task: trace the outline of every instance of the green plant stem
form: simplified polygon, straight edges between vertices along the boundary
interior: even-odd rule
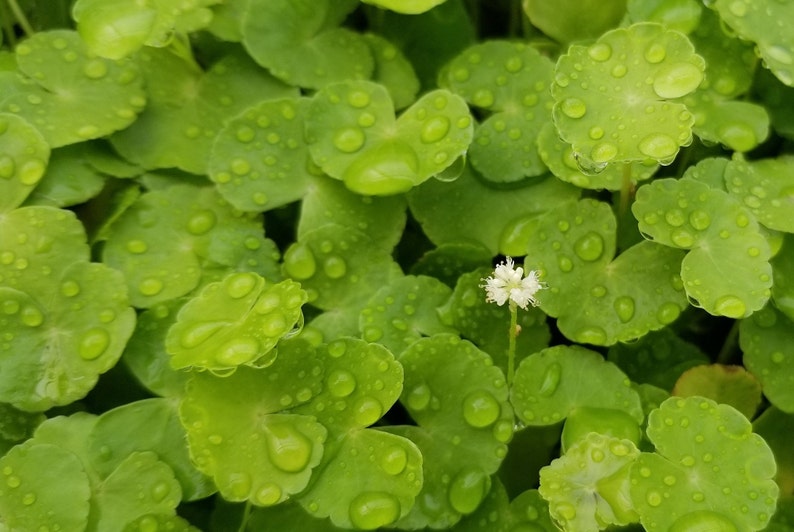
[[[735,349],[739,332],[739,320],[735,320],[730,330],[726,336],[725,340],[716,359],[716,363],[723,364],[729,363],[735,351]]]
[[[508,349],[508,356],[507,379],[508,389],[512,386],[515,370],[515,360],[516,338],[518,334],[517,321],[517,305],[511,301],[509,302],[510,318],[509,338]]]
[[[624,218],[628,211],[631,199],[633,186],[631,178],[632,174],[631,163],[627,162],[623,164],[622,183],[620,194],[619,211],[619,218]]]
[[[238,532],[245,532],[247,528],[248,521],[250,517],[251,511],[251,505],[250,500],[246,500],[242,518],[240,524],[238,528]]]
[[[16,0],[7,0],[7,3],[14,16],[14,17],[27,36],[32,36],[35,32]]]

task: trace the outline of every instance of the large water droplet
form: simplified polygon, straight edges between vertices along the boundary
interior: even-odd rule
[[[634,317],[635,311],[635,303],[634,299],[628,296],[621,296],[616,298],[613,305],[616,313],[622,323],[627,323]]]
[[[339,150],[345,153],[353,153],[359,150],[364,145],[366,138],[362,130],[355,127],[349,127],[338,130],[334,135],[333,142],[335,147]]]
[[[284,258],[284,266],[287,274],[291,277],[298,280],[305,280],[311,278],[316,273],[316,261],[313,253],[309,246],[301,243],[297,243],[287,249]]]
[[[323,271],[328,278],[333,279],[338,279],[344,276],[347,271],[347,264],[341,257],[333,255],[326,258],[323,262]]]
[[[747,305],[739,298],[732,295],[727,295],[719,298],[715,303],[715,310],[720,315],[732,318],[744,318],[747,311]]]
[[[249,474],[245,472],[239,472],[235,473],[231,473],[227,476],[226,481],[227,492],[228,494],[227,499],[237,501],[242,501],[248,498],[251,488],[251,478]]]
[[[104,353],[109,345],[110,341],[110,336],[104,329],[94,328],[85,333],[80,340],[78,351],[81,357],[86,360],[94,360]]]
[[[427,143],[434,143],[444,138],[448,133],[450,125],[449,119],[444,116],[436,116],[426,121],[422,128],[420,135],[422,142]]]
[[[397,446],[393,446],[386,449],[382,455],[380,461],[381,468],[389,475],[397,475],[403,472],[407,466],[407,461],[408,459],[406,451],[401,447]]]
[[[592,232],[588,232],[577,240],[574,245],[574,250],[577,256],[584,261],[591,262],[598,260],[602,256],[604,249],[604,240],[598,233]]]
[[[657,491],[651,489],[646,495],[646,501],[650,507],[658,507],[661,503],[663,499],[661,494]]]
[[[653,87],[654,91],[659,97],[669,99],[679,98],[688,94],[693,91],[699,86],[703,79],[703,74],[699,68],[690,63],[676,63],[662,67],[653,81]]]
[[[311,440],[287,422],[283,423],[267,423],[263,425],[269,456],[274,465],[280,470],[290,473],[302,472],[308,465],[312,454],[313,446]]]
[[[146,278],[141,281],[138,286],[138,289],[141,294],[145,296],[153,296],[158,294],[162,291],[163,287],[163,282],[156,278]]]
[[[491,393],[485,390],[479,390],[470,393],[463,399],[463,414],[464,418],[468,424],[474,427],[479,428],[490,426],[499,418],[500,412],[500,404]]]
[[[661,44],[657,43],[653,43],[648,46],[644,54],[644,58],[651,64],[655,64],[659,63],[665,59],[666,55],[666,51],[665,47]]]
[[[588,49],[588,55],[594,60],[599,62],[603,62],[609,60],[612,54],[612,50],[609,44],[603,43],[597,43],[592,45]]]
[[[187,349],[191,349],[206,341],[217,332],[225,327],[224,322],[211,321],[213,322],[201,322],[188,326],[180,337],[180,342],[181,346]]]
[[[220,364],[226,366],[235,366],[249,362],[255,358],[261,352],[261,344],[256,338],[248,337],[239,337],[231,340],[222,346],[215,355],[215,360]]]
[[[281,501],[283,492],[281,488],[276,484],[271,482],[267,482],[257,490],[255,496],[255,503],[261,506],[271,506],[276,504]]]
[[[659,307],[656,316],[658,321],[665,325],[672,323],[678,318],[682,310],[674,303],[668,302]]]
[[[580,329],[575,336],[577,341],[581,343],[587,343],[595,345],[604,345],[607,339],[606,331],[600,327],[593,326]]]
[[[256,287],[258,279],[257,276],[251,273],[236,273],[227,277],[223,282],[224,289],[227,295],[234,299],[239,299],[248,295]]]
[[[679,147],[675,140],[669,136],[664,134],[653,134],[647,136],[640,141],[638,148],[641,153],[646,156],[658,160],[668,160],[676,154]]]
[[[408,394],[406,398],[406,403],[409,408],[416,411],[421,411],[427,408],[430,402],[432,395],[430,388],[425,384],[420,384],[412,389]]]
[[[675,520],[668,530],[668,532],[689,532],[698,531],[721,532],[737,532],[737,528],[733,522],[726,516],[719,513],[708,510],[698,510],[698,511],[687,513]]]
[[[340,369],[334,369],[329,375],[327,379],[327,385],[329,393],[335,397],[341,398],[349,396],[355,389],[357,384],[354,375],[348,371]]]
[[[554,394],[558,388],[560,381],[562,372],[562,368],[559,363],[553,362],[546,369],[542,377],[541,384],[538,392],[541,396],[548,397]]]
[[[695,230],[702,231],[706,229],[710,226],[711,221],[710,216],[707,212],[700,210],[693,210],[690,214],[689,219],[690,223]]]
[[[363,492],[355,497],[350,503],[348,515],[352,523],[356,528],[364,530],[373,530],[388,526],[394,522],[400,517],[401,507],[399,502],[396,497],[385,492]]]
[[[383,414],[383,408],[380,402],[376,399],[372,397],[363,397],[357,401],[353,408],[354,416],[355,421],[361,426],[366,427],[376,422]]]
[[[18,175],[20,181],[23,185],[32,186],[39,182],[43,176],[47,165],[44,162],[37,159],[31,159],[22,164],[19,170]]]
[[[670,236],[672,243],[681,248],[686,249],[690,248],[695,244],[695,240],[692,234],[688,231],[681,228],[679,228],[672,231]]]
[[[89,61],[84,65],[83,69],[83,73],[89,78],[95,80],[103,78],[108,72],[107,66],[104,60],[100,59],[94,59]]]
[[[587,109],[585,103],[581,100],[577,98],[567,98],[560,103],[560,111],[570,118],[577,119],[583,117],[586,113]]]
[[[458,512],[465,515],[470,513],[477,509],[490,488],[490,479],[482,470],[475,468],[465,469],[456,475],[450,484],[448,497],[450,505]]]
[[[589,159],[593,161],[596,165],[612,161],[618,155],[618,149],[615,145],[608,142],[601,142],[592,148]]]

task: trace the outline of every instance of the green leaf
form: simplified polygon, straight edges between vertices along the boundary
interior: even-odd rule
[[[412,190],[408,195],[409,206],[413,215],[421,225],[424,232],[434,244],[472,244],[486,247],[493,256],[501,252],[519,257],[526,253],[526,236],[521,230],[524,220],[534,217],[541,213],[558,208],[564,203],[574,200],[581,194],[579,190],[556,179],[548,177],[535,184],[515,189],[501,190],[490,187],[480,181],[471,169],[466,169],[458,179],[450,183],[431,180]],[[521,249],[515,254],[512,249]]]
[[[336,309],[348,306],[363,304],[372,295],[373,291],[386,284],[395,271],[396,265],[391,257],[391,250],[383,250],[367,235],[355,229],[332,223],[307,232],[296,242],[287,249],[284,255],[284,273],[299,282],[309,295],[309,302],[321,309]]]
[[[529,239],[525,271],[537,270],[550,289],[538,293],[540,308],[549,315],[558,318],[557,325],[562,333],[574,341],[599,345],[608,345],[641,337],[649,331],[659,329],[674,321],[685,307],[686,303],[678,274],[681,253],[643,242],[636,244],[616,257],[616,220],[608,204],[591,199],[563,205],[539,218],[528,227]]]
[[[545,173],[546,169],[534,145],[534,141],[543,125],[550,121],[553,102],[547,88],[552,81],[553,63],[536,49],[521,43],[502,41],[490,41],[469,47],[450,62],[439,77],[439,85],[459,94],[470,104],[491,114],[476,127],[468,156],[471,163],[484,178],[495,183],[510,183]]]
[[[777,467],[777,472],[774,479],[778,485],[783,496],[778,502],[778,511],[775,515],[777,516],[783,508],[784,497],[789,498],[794,491],[794,456],[790,451],[790,438],[794,425],[794,416],[783,412],[779,409],[773,406],[764,411],[753,423],[753,430],[764,439],[773,451]]]
[[[772,296],[776,307],[790,319],[794,321],[794,237],[787,235],[784,240],[781,248],[776,256],[772,260],[774,283],[772,289]]]
[[[27,410],[45,410],[55,405],[67,404],[86,395],[96,383],[99,375],[115,365],[134,327],[135,315],[129,306],[123,276],[103,264],[90,263],[83,227],[71,212],[48,207],[24,207],[0,217],[0,242],[12,244],[0,256],[0,309],[0,329],[12,335],[3,343],[0,355],[3,371],[0,375],[0,400]]]
[[[419,91],[420,84],[413,67],[401,50],[382,36],[374,33],[368,33],[363,36],[370,48],[375,62],[372,80],[386,87],[394,103],[395,109],[402,109],[414,102]],[[400,4],[406,4],[402,0]]]
[[[310,189],[312,171],[307,148],[303,140],[303,121],[308,103],[307,99],[292,98],[267,100],[251,107],[227,121],[214,140],[208,163],[208,172],[221,195],[235,207],[244,211],[258,212],[273,209],[301,198]]]
[[[770,294],[772,268],[769,264],[770,252],[766,239],[760,234],[757,223],[749,211],[736,200],[720,190],[711,189],[708,185],[688,179],[660,179],[638,189],[632,211],[639,222],[640,231],[655,242],[668,246],[689,250],[681,264],[681,275],[688,298],[693,305],[701,307],[711,314],[737,318],[746,317],[763,306],[769,298]]]
[[[113,135],[110,139],[115,149],[127,159],[147,169],[175,167],[196,174],[206,174],[213,141],[228,120],[249,107],[265,99],[291,97],[296,94],[296,90],[286,86],[262,70],[248,57],[241,53],[224,56],[205,71],[165,49],[145,49],[139,55],[149,101],[145,110],[130,127]]]
[[[597,37],[607,30],[618,25],[624,13],[626,6],[626,0],[610,0],[606,1],[588,0],[565,0],[555,3],[535,2],[524,0],[522,4],[523,10],[533,24],[550,37],[562,43],[591,39]]]
[[[400,13],[409,14],[418,14],[426,12],[438,5],[443,3],[447,0],[361,0],[365,3],[373,5]]]
[[[507,390],[502,372],[492,364],[491,358],[468,342],[448,334],[439,334],[416,341],[400,355],[400,361],[405,369],[404,390],[400,400],[419,427],[399,426],[387,428],[390,432],[408,437],[419,447],[423,456],[424,484],[411,513],[397,524],[400,528],[447,527],[458,521],[462,515],[473,513],[490,490],[490,477],[498,468],[507,453],[507,444],[513,435],[513,412],[507,400]]]
[[[197,471],[190,461],[188,450],[184,444],[185,430],[179,421],[176,402],[164,399],[146,399],[121,406],[104,413],[96,420],[96,424],[88,435],[88,448],[93,458],[92,464],[98,474],[102,477],[108,476],[129,456],[136,452],[150,451],[156,453],[159,459],[172,468],[175,476],[181,487],[183,500],[190,501],[205,498],[216,491],[215,486],[209,478]]]
[[[697,30],[704,10],[703,5],[697,0],[627,0],[627,15],[633,23],[643,21],[660,23],[671,29],[687,34]]]
[[[323,455],[327,431],[313,416],[291,413],[289,409],[309,401],[322,390],[323,362],[308,344],[298,339],[280,346],[278,359],[269,367],[261,370],[242,365],[229,377],[217,377],[208,372],[194,373],[188,384],[180,408],[180,418],[187,431],[191,458],[199,470],[213,477],[222,496],[229,501],[247,501],[260,506],[268,506],[282,502],[292,495],[304,490]]]
[[[791,67],[794,62],[794,39],[786,27],[785,21],[790,20],[794,15],[794,7],[786,3],[772,3],[761,6],[745,0],[715,0],[711,5],[719,14],[722,19],[739,37],[755,43],[757,52],[763,60],[766,67],[770,69],[780,81],[789,86],[794,86],[794,72]]]
[[[3,489],[0,493],[0,519],[8,530],[39,530],[43,527],[57,526],[64,530],[84,530],[88,523],[90,490],[88,477],[79,458],[71,452],[56,445],[28,442],[10,450],[6,455],[0,458],[0,468],[3,472]]]
[[[728,405],[720,405],[708,399],[698,397],[682,398],[671,397],[649,416],[647,436],[656,447],[656,453],[642,453],[631,471],[631,498],[646,531],[727,530],[762,530],[774,512],[779,490],[773,479],[776,467],[772,452],[762,438],[753,432],[749,421],[740,413]]]
[[[361,35],[345,28],[338,27],[347,14],[355,8],[357,3],[351,0],[250,0],[241,18],[242,41],[249,54],[276,77],[292,85],[316,89],[332,83],[348,79],[366,79],[373,73],[374,63],[369,47]]]
[[[395,119],[394,106],[385,87],[368,81],[349,81],[326,86],[315,95],[310,103],[306,125],[306,134],[312,159],[329,175],[345,182],[346,186],[355,192],[367,195],[388,195],[407,191],[446,169],[465,153],[471,141],[473,129],[472,118],[463,99],[443,89],[427,93]]]
[[[209,275],[218,269],[221,276],[232,271],[250,271],[271,278],[277,278],[276,253],[275,245],[263,237],[260,216],[246,215],[234,210],[211,188],[186,185],[177,185],[146,193],[120,215],[111,227],[108,241],[103,251],[103,258],[106,263],[124,272],[132,304],[137,307],[147,308],[164,301],[185,295],[199,285],[202,275]]]
[[[446,304],[440,310],[442,321],[458,330],[463,337],[469,340],[491,356],[495,364],[505,373],[507,372],[508,332],[508,325],[510,321],[510,312],[507,306],[500,307],[486,301],[485,293],[482,287],[483,280],[493,272],[493,268],[479,268],[472,272],[461,274],[458,278],[454,291]],[[548,346],[551,335],[545,316],[540,310],[531,307],[525,312],[519,312],[516,323],[520,328],[520,333],[516,338],[516,363],[520,363],[523,358]]]
[[[791,216],[791,206],[794,200],[794,157],[785,155],[772,159],[761,159],[754,161],[746,161],[740,158],[731,161],[726,165],[724,177],[727,190],[747,207],[759,223],[770,229],[794,233],[794,221]]]
[[[234,273],[225,277],[222,281],[210,283],[180,309],[175,322],[169,330],[165,340],[168,353],[172,355],[171,366],[176,369],[190,368],[207,369],[217,372],[233,369],[241,365],[264,367],[270,365],[277,355],[274,349],[281,338],[294,330],[302,320],[302,306],[306,301],[306,294],[298,284],[288,279],[274,284],[253,273]]]
[[[643,419],[639,396],[631,387],[631,381],[613,364],[606,361],[597,353],[578,346],[554,346],[533,354],[524,359],[517,369],[511,395],[511,402],[519,419],[527,425],[550,425],[562,422],[573,410],[582,407],[613,409],[623,411],[640,423]]]
[[[201,532],[198,528],[191,526],[187,520],[183,519],[177,515],[159,514],[146,514],[130,522],[124,527],[123,532],[147,532],[153,530],[167,530],[170,532]]]
[[[76,205],[83,203],[98,195],[106,184],[106,177],[91,164],[89,160],[93,144],[89,143],[82,143],[65,146],[52,151],[46,173],[26,201],[26,205],[47,205],[55,207],[64,207]]]
[[[24,118],[7,113],[0,113],[0,212],[6,212],[20,205],[41,180],[45,173],[50,159],[50,148],[39,131]]]
[[[37,33],[19,44],[16,49],[16,57],[20,76],[10,92],[6,89],[0,100],[0,109],[20,115],[37,127],[48,144],[53,148],[101,137],[129,126],[145,106],[146,98],[141,86],[142,81],[137,64],[127,60],[113,61],[97,57],[90,53],[76,32],[67,30],[53,30]]]
[[[378,342],[398,355],[406,348],[423,336],[430,336],[434,334],[454,332],[449,326],[441,322],[438,308],[450,298],[451,289],[435,278],[422,276],[405,276],[393,280],[373,294],[360,314],[359,323],[362,338],[369,342]]]
[[[682,339],[669,328],[649,333],[633,343],[618,343],[610,347],[607,355],[607,359],[621,368],[632,381],[638,383],[647,383],[668,391],[672,389],[681,374],[686,370],[695,366],[709,363],[709,358],[697,346]]]
[[[703,80],[704,62],[684,35],[653,23],[640,23],[607,32],[590,46],[574,45],[558,60],[552,92],[555,102],[553,113],[555,123],[562,138],[573,145],[573,151],[583,168],[600,169],[608,163],[652,160],[669,165],[677,154],[680,146],[691,144],[694,118],[684,105],[675,101],[695,90]]]
[[[483,246],[479,244],[461,243],[452,243],[448,244],[442,244],[424,253],[412,267],[410,273],[417,275],[425,275],[435,277],[449,286],[455,287],[459,276],[480,267],[491,264],[492,258],[491,253]]]
[[[693,130],[698,137],[704,141],[714,143],[720,143],[737,152],[746,152],[751,150],[767,139],[769,132],[769,115],[764,107],[750,102],[727,100],[713,97],[710,93],[698,91],[693,95],[684,98],[683,101],[694,115],[696,121]]]
[[[185,3],[178,0],[158,0],[154,2],[141,3],[133,0],[77,0],[71,10],[80,35],[94,54],[111,59],[120,59],[131,54],[144,45],[160,47],[166,46],[172,41],[174,34],[198,30],[208,25],[213,17],[209,7],[223,0],[202,0]]]
[[[47,418],[43,414],[24,412],[4,403],[0,403],[0,457],[15,445],[23,442],[29,438],[37,426]]]
[[[632,441],[592,433],[568,449],[562,456],[541,469],[539,493],[549,504],[550,514],[564,530],[587,532],[602,530],[611,525],[624,525],[637,521],[638,517],[629,500],[629,470],[640,453]]]
[[[595,174],[584,172],[577,161],[571,145],[561,139],[558,135],[557,130],[552,122],[547,122],[541,129],[537,139],[538,149],[541,159],[555,176],[561,180],[579,187],[589,189],[604,189],[618,191],[624,186],[624,174],[627,165],[619,164],[609,164],[601,171]],[[657,164],[644,161],[629,163],[630,172],[629,179],[633,184],[648,179],[659,169]]]
[[[702,396],[716,402],[732,406],[750,420],[754,417],[762,399],[761,395],[762,391],[761,384],[755,377],[741,366],[717,364],[695,366],[687,370],[681,375],[672,391],[672,395],[680,397]]]
[[[777,310],[770,304],[750,317],[741,321],[739,342],[743,353],[743,362],[747,369],[760,381],[764,394],[771,403],[786,413],[794,413],[794,368],[791,363],[794,359],[794,325],[789,317]]]

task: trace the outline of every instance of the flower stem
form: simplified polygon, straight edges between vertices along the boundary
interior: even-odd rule
[[[250,500],[246,500],[245,506],[243,512],[240,524],[238,528],[238,532],[246,532],[248,525],[248,521],[250,517],[251,511],[251,505]]]
[[[509,304],[510,316],[509,341],[508,346],[507,384],[509,389],[512,385],[515,371],[515,362],[516,338],[518,333],[517,324],[517,306],[512,300]]]
[[[632,193],[632,180],[631,182],[632,172],[631,163],[627,162],[623,164],[622,183],[620,194],[619,213],[620,218],[622,218],[626,215],[628,211]]]

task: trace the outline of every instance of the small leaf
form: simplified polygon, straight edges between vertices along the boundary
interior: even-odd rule
[[[665,29],[661,24],[640,23],[632,26],[606,32],[591,46],[574,45],[558,60],[552,94],[555,100],[554,120],[562,138],[573,145],[573,152],[584,168],[603,168],[607,163],[652,160],[669,165],[682,147],[691,143],[694,118],[684,105],[675,101],[695,90],[703,80],[704,62],[683,34]]]
[[[783,156],[772,159],[761,159],[753,161],[746,161],[742,159],[734,159],[727,164],[724,175],[726,189],[747,207],[759,223],[770,229],[794,233],[794,221],[791,216],[791,210],[794,205],[794,156]]]
[[[395,109],[403,109],[415,101],[420,85],[413,67],[400,49],[380,35],[373,33],[368,33],[363,36],[372,51],[375,66],[372,79],[386,87],[394,103]],[[399,4],[406,4],[402,0]]]
[[[50,155],[50,148],[39,131],[24,118],[7,113],[0,113],[0,212],[7,212],[21,204],[43,177],[48,166]]]
[[[367,195],[387,195],[405,192],[448,168],[464,153],[471,141],[473,129],[472,118],[464,101],[459,97],[441,88],[426,94],[395,119],[393,102],[384,86],[366,81],[349,81],[326,86],[314,96],[309,107],[306,125],[306,134],[312,159],[329,175],[344,182],[352,191]]]
[[[697,395],[705,397],[719,403],[727,404],[735,408],[749,419],[753,418],[761,402],[761,383],[741,366],[733,366],[718,364],[698,366],[688,369],[681,375],[672,391],[672,395],[682,397],[688,397]]]
[[[759,231],[757,223],[751,213],[736,200],[720,190],[712,189],[707,185],[690,179],[661,179],[639,188],[632,211],[639,222],[639,229],[644,235],[663,245],[689,250],[681,264],[681,277],[690,303],[703,308],[711,314],[737,318],[746,317],[763,306],[769,298],[772,283],[769,245]]]
[[[597,353],[578,346],[554,346],[533,354],[523,360],[516,370],[515,380],[511,393],[511,401],[520,420],[527,425],[551,425],[563,421],[573,410],[582,407],[614,409],[623,411],[640,423],[643,419],[639,396],[631,387],[630,381],[614,364],[607,362]]]
[[[700,528],[704,530],[762,530],[774,513],[779,490],[773,479],[776,468],[772,451],[760,436],[754,434],[747,418],[728,405],[720,405],[708,399],[698,397],[682,398],[671,397],[649,416],[647,436],[656,447],[656,453],[642,453],[633,467],[631,474],[631,499],[645,529],[649,531],[682,531]]]
[[[541,469],[539,493],[549,504],[550,514],[565,531],[592,532],[605,529],[609,525],[625,525],[637,521],[638,517],[629,500],[629,469],[640,454],[633,441],[591,433],[570,448],[560,457]]]
[[[225,277],[222,281],[211,283],[180,309],[176,321],[170,328],[166,337],[166,349],[172,357],[171,366],[176,369],[191,367],[216,371],[232,370],[241,365],[263,367],[271,365],[276,356],[275,347],[280,339],[295,329],[302,318],[302,306],[306,301],[306,295],[298,283],[288,280],[273,284],[253,273],[234,273]]]

